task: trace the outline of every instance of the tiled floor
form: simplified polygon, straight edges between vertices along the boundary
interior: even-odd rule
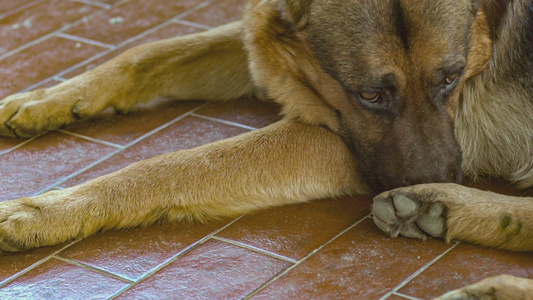
[[[368,217],[371,198],[364,195],[271,209],[240,217],[204,224],[169,224],[140,229],[102,233],[73,244],[32,250],[22,254],[0,254],[0,299],[90,299],[116,297],[123,299],[234,299],[246,297],[261,299],[427,299],[491,275],[504,273],[533,278],[533,255],[490,250],[464,244],[445,244],[437,240],[389,239],[382,234]],[[0,98],[16,92],[54,85],[97,65],[134,45],[167,37],[202,31],[238,18],[242,0],[78,0],[2,0],[0,4]],[[165,104],[154,109],[118,116],[110,112],[32,140],[0,139],[0,202],[52,189],[68,187],[122,167],[132,162],[161,153],[192,147],[239,134],[275,122],[278,111],[275,105],[248,99],[242,99],[228,103],[207,104],[197,101]]]

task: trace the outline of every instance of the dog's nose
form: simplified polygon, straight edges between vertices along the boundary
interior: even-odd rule
[[[413,161],[413,160],[402,161],[399,163],[395,163],[390,160],[386,163],[378,163],[372,173],[365,177],[370,188],[376,192],[381,192],[401,187],[427,183],[462,183],[463,175],[461,168],[461,161],[459,152],[452,150],[453,155],[446,157],[441,157],[438,159],[432,159],[430,155],[425,159]]]
[[[444,174],[420,174],[410,175],[404,174],[400,175],[396,174],[380,175],[374,177],[373,180],[368,180],[367,182],[370,188],[375,192],[379,193],[397,188],[420,184],[431,183],[461,183],[463,178],[461,171],[457,171],[452,173]]]

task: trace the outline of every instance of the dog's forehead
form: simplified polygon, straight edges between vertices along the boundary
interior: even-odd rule
[[[376,69],[377,64],[381,73],[395,73],[385,68],[399,67],[396,64],[409,60],[410,63],[426,63],[433,64],[427,68],[434,69],[445,61],[451,62],[466,58],[471,24],[475,13],[472,0],[364,0],[316,0],[311,7],[308,30],[308,40],[321,63],[325,69],[348,84],[362,81],[353,73],[366,74]]]

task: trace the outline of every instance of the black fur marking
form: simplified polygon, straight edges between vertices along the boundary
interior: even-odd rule
[[[406,22],[405,16],[403,10],[401,6],[401,0],[395,0],[392,4],[392,10],[393,18],[397,32],[398,37],[399,37],[406,52],[409,51],[409,41],[410,31],[408,26]]]

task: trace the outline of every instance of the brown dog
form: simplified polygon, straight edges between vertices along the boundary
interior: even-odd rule
[[[39,196],[0,203],[0,250],[18,251],[85,237],[100,230],[150,224],[158,220],[201,219],[239,214],[264,207],[369,191],[381,192],[399,187],[422,184],[381,193],[373,202],[375,224],[392,236],[424,237],[428,235],[516,251],[533,251],[533,198],[515,198],[458,186],[463,172],[470,176],[485,174],[502,177],[524,188],[533,187],[533,3],[529,0],[404,0],[359,1],[355,0],[250,0],[242,20],[204,33],[142,45],[91,71],[52,88],[12,96],[0,101],[0,135],[29,137],[93,115],[111,106],[124,112],[156,98],[226,100],[249,94],[273,99],[283,106],[284,120],[263,129],[194,149],[162,155],[69,189],[49,192]],[[443,297],[494,297],[502,299],[532,299],[533,282],[503,275]]]

